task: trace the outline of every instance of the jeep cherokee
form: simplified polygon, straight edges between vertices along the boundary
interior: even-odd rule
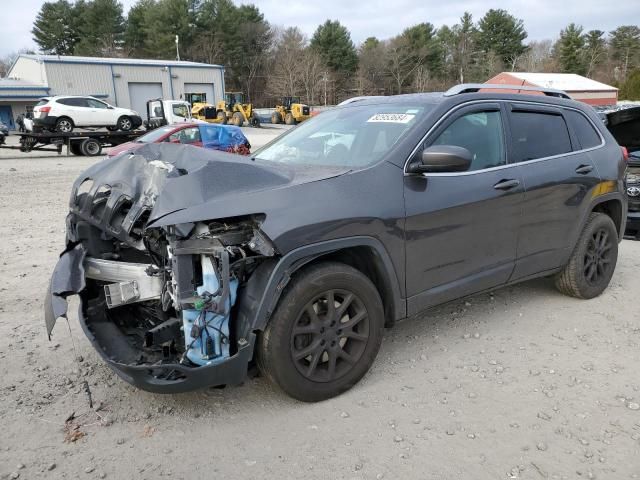
[[[67,245],[54,271],[46,301],[45,320],[49,337],[57,318],[67,315],[66,296],[80,296],[79,319],[83,330],[108,365],[125,380],[147,391],[172,393],[243,381],[251,362],[292,397],[306,401],[325,400],[350,388],[367,372],[377,355],[385,326],[445,302],[540,276],[554,276],[560,292],[586,300],[602,293],[613,275],[627,212],[624,153],[590,107],[569,99],[563,92],[537,89],[537,95],[510,93],[502,86],[462,85],[441,93],[361,98],[321,114],[286,133],[247,158],[171,144],[150,144],[93,165],[74,182],[67,221]]]

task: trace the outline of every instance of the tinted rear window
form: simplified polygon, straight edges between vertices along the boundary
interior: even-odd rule
[[[572,110],[566,110],[565,115],[579,142],[579,148],[586,149],[595,147],[601,144],[601,138],[591,123],[582,113]]]
[[[63,105],[81,107],[85,107],[87,106],[86,101],[86,99],[82,98],[64,98],[60,99],[57,99],[56,102]]]
[[[537,112],[530,112],[516,111],[511,113],[511,124],[514,152],[514,161],[519,162],[548,157],[565,153],[571,152],[571,142],[566,124],[562,116]]]
[[[49,99],[42,99],[38,101],[38,103],[34,106],[38,107],[43,106],[49,103]]]

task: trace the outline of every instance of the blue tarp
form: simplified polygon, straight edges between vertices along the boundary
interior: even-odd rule
[[[227,125],[208,124],[210,125],[200,125],[201,137],[204,147],[207,148],[222,150],[226,150],[231,147],[235,147],[249,143],[239,127]]]

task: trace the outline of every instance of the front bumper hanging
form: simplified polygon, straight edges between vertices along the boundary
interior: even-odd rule
[[[156,393],[181,393],[211,386],[239,384],[246,378],[248,365],[252,358],[256,335],[251,333],[237,341],[235,354],[218,363],[199,366],[190,366],[177,363],[140,363],[138,353],[127,343],[125,334],[104,315],[105,303],[94,305],[86,294],[86,278],[112,282],[108,287],[119,285],[127,294],[137,295],[137,300],[157,298],[161,287],[154,277],[141,274],[142,264],[115,265],[116,263],[87,257],[82,244],[70,244],[60,257],[52,275],[44,306],[45,322],[49,339],[58,317],[67,317],[67,296],[79,295],[80,303],[78,314],[80,324],[86,336],[110,368],[125,381],[141,389]],[[89,311],[95,314],[89,322]],[[101,314],[91,309],[102,309]]]

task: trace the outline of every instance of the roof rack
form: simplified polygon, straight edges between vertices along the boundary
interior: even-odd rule
[[[468,84],[460,84],[452,87],[444,93],[444,96],[452,96],[465,93],[474,93],[484,89],[511,90],[539,92],[549,96],[568,99],[572,98],[568,94],[563,91],[549,88],[528,86],[497,84],[486,84],[470,83]]]

